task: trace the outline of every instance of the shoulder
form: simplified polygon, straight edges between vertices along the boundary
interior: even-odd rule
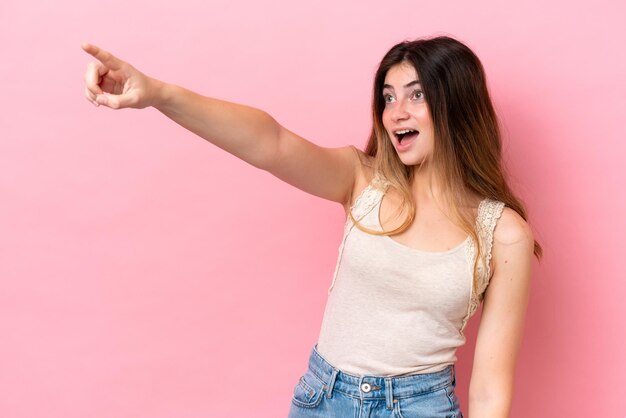
[[[354,146],[351,146],[356,155],[358,159],[355,182],[355,189],[361,189],[368,185],[374,176],[374,157],[367,155],[366,153]]]
[[[520,269],[524,271],[531,262],[534,252],[534,236],[529,224],[515,211],[509,207],[504,207],[501,215],[496,225],[493,236],[492,257],[492,274],[499,272],[505,272],[510,273]]]
[[[350,198],[343,207],[348,214],[349,209],[353,206],[357,198],[370,183],[374,176],[374,158],[366,154],[355,146],[351,145],[349,147],[354,153],[356,161],[357,160],[355,176]]]
[[[532,231],[528,223],[514,210],[505,206],[502,210],[500,218],[496,224],[494,232],[494,246],[508,246],[518,244],[523,244],[534,243],[534,239]]]

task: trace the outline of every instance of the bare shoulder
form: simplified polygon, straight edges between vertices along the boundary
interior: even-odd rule
[[[344,208],[347,214],[350,207],[352,207],[358,197],[371,181],[374,175],[373,158],[354,146],[350,146],[355,153],[358,160],[354,183],[350,197],[344,205]]]
[[[496,224],[494,235],[494,246],[508,246],[518,244],[523,244],[534,243],[534,239],[532,231],[529,224],[514,210],[508,207],[504,207],[500,218]]]
[[[510,208],[504,207],[500,218],[496,224],[493,240],[492,259],[492,274],[499,272],[503,273],[518,270],[524,270],[529,266],[533,256],[534,246],[534,240],[533,233],[530,226],[517,212]]]

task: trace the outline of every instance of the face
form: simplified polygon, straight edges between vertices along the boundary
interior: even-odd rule
[[[382,118],[383,125],[401,160],[406,165],[416,165],[422,163],[432,152],[434,141],[434,131],[433,124],[416,71],[411,64],[404,62],[390,68],[386,75],[382,92],[385,102]]]

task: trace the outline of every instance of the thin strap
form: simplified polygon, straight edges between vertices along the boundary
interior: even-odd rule
[[[501,202],[489,199],[484,202],[484,208],[481,215],[479,211],[478,223],[482,228],[483,250],[485,254],[486,272],[485,276],[486,278],[486,286],[491,277],[491,270],[490,263],[492,256],[493,238],[496,224],[502,213],[505,204]]]
[[[461,328],[461,333],[467,324],[468,320],[476,311],[483,299],[484,293],[489,283],[492,274],[490,264],[492,256],[493,239],[495,228],[497,221],[501,216],[505,203],[487,198],[479,203],[476,226],[482,252],[482,256],[478,263],[477,287],[474,289],[474,281],[472,276],[470,299],[467,313],[463,320]],[[470,240],[470,244],[466,248],[466,252],[467,260],[472,268],[477,251],[475,241]]]
[[[374,206],[378,203],[378,199],[382,196],[380,192],[384,193],[389,183],[377,174],[372,179],[370,182],[361,192],[350,209],[353,217],[359,221],[372,210]],[[348,215],[348,220],[351,220]]]

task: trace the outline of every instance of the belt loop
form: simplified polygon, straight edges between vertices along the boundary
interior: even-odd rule
[[[333,370],[329,381],[327,387],[326,395],[327,399],[332,397],[332,393],[338,372],[338,369],[333,368]]]
[[[386,378],[385,379],[385,386],[386,400],[387,408],[391,410],[395,409],[394,408],[393,403],[393,391],[392,378],[388,377]]]

